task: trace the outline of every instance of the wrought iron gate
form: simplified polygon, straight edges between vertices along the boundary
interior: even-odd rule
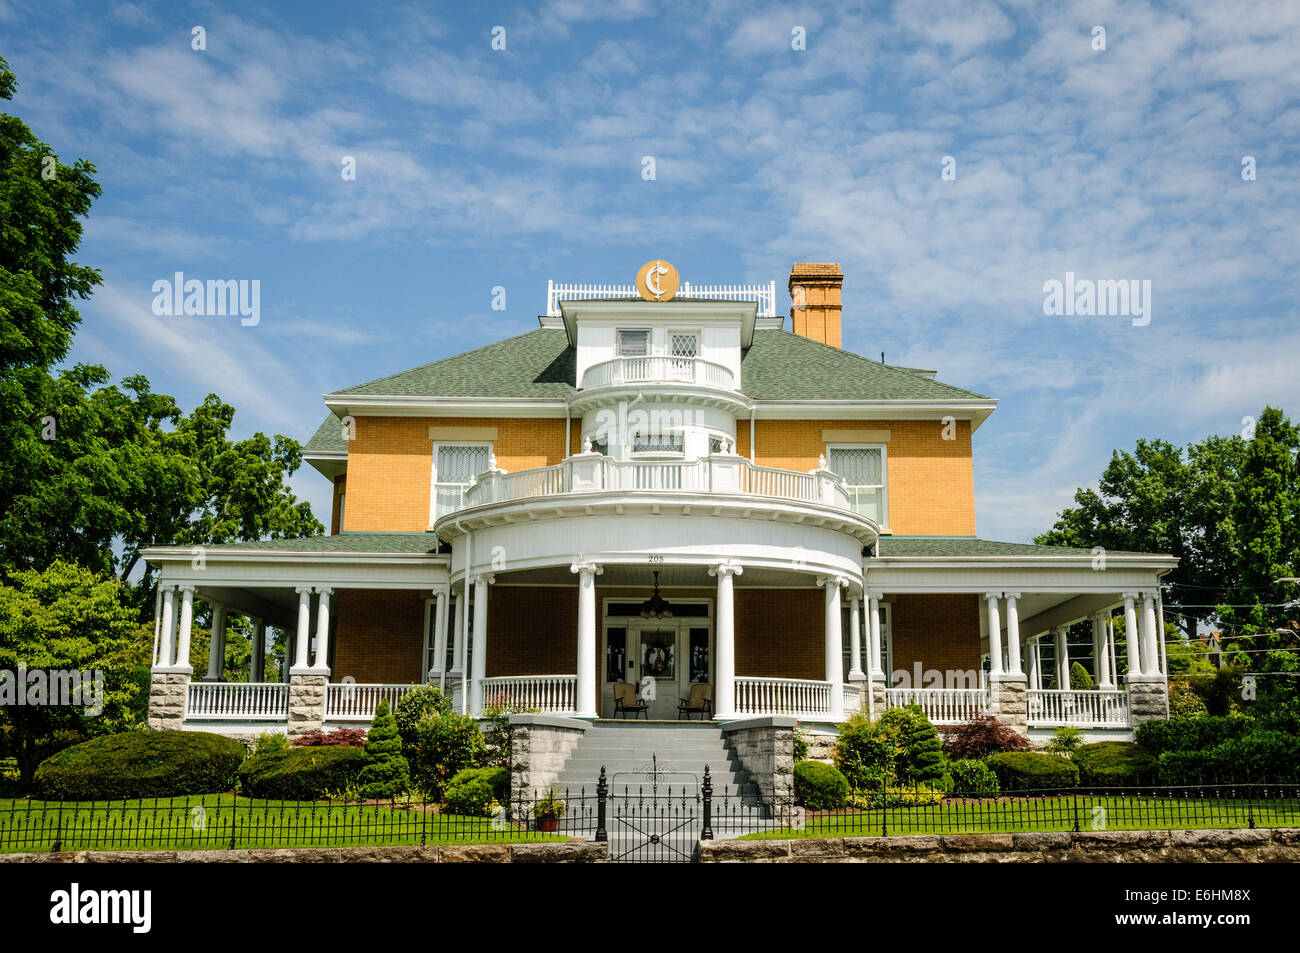
[[[666,771],[659,768],[656,755],[652,761],[636,771],[617,773],[608,781],[602,766],[597,788],[599,811],[596,840],[608,842],[610,863],[690,863],[696,859],[700,837],[710,837],[707,803],[712,790],[707,765],[702,783],[694,773]]]

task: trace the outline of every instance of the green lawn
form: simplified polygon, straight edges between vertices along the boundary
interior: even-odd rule
[[[1088,796],[1026,798],[989,801],[947,801],[937,805],[880,810],[809,813],[803,827],[787,827],[743,835],[742,839],[777,839],[815,837],[877,836],[885,829],[889,835],[922,834],[1063,831],[1080,831],[1234,828],[1263,827],[1300,827],[1300,800],[1191,799]]]
[[[22,799],[0,800],[0,852],[49,851],[57,841],[63,850],[166,850],[225,849],[234,847],[383,846],[389,845],[458,844],[567,840],[563,837],[526,830],[523,825],[489,819],[440,814],[415,808],[349,804],[253,801],[230,794],[168,799],[80,803],[73,805]]]

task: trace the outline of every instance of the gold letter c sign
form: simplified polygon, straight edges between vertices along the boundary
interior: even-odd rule
[[[641,297],[648,301],[666,301],[672,299],[678,291],[680,279],[676,268],[668,262],[660,260],[653,260],[643,265],[637,273],[637,289]]]

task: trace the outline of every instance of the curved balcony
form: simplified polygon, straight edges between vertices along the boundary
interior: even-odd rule
[[[685,493],[727,493],[830,506],[852,511],[850,496],[841,477],[824,469],[807,473],[757,466],[740,457],[723,454],[686,461],[620,461],[598,454],[581,454],[553,466],[509,473],[497,470],[483,473],[465,490],[456,509],[579,492],[612,490],[635,491],[681,491]]]
[[[688,384],[730,391],[736,391],[735,376],[729,367],[696,357],[679,357],[647,356],[643,357],[621,357],[595,364],[585,370],[581,386],[583,390],[627,384],[664,383]]]

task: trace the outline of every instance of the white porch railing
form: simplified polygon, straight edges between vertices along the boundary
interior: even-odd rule
[[[862,690],[858,685],[844,684],[842,688],[843,707],[846,717],[860,709],[864,699],[864,694]]]
[[[987,690],[982,688],[968,689],[923,689],[889,688],[885,690],[885,705],[890,708],[918,705],[932,724],[957,724],[989,714],[989,698]]]
[[[1069,725],[1081,728],[1092,727],[1129,727],[1129,701],[1127,692],[1116,690],[1040,690],[1028,691],[1028,724],[1032,727],[1047,727]]]
[[[437,516],[450,511],[456,501],[462,508],[574,492],[574,466],[584,467],[578,492],[606,490],[677,490],[689,492],[726,492],[829,505],[848,510],[852,508],[843,479],[828,471],[805,473],[758,466],[735,456],[721,455],[686,461],[619,461],[607,456],[593,461],[576,457],[552,466],[513,472],[495,470],[482,473],[463,493],[458,501],[439,495]]]
[[[831,717],[831,682],[822,681],[738,676],[734,679],[736,715],[785,715],[808,720],[825,720]]]
[[[621,357],[595,364],[585,370],[582,379],[582,388],[587,389],[625,383],[640,383],[663,382],[697,384],[735,391],[735,377],[729,367],[699,358],[687,357],[645,356],[641,357]]]
[[[380,700],[386,700],[393,709],[403,696],[420,686],[412,684],[384,684],[332,683],[327,686],[325,721],[371,721]]]
[[[254,683],[192,682],[188,684],[186,700],[186,717],[194,719],[235,720],[287,720],[289,685],[282,683]]]
[[[533,711],[563,713],[576,712],[576,675],[532,675],[485,678],[483,684],[485,705],[490,706],[507,702]]]
[[[758,306],[757,315],[761,317],[775,317],[776,284],[774,280],[766,285],[750,284],[693,285],[687,281],[681,284],[677,293],[677,297],[716,300],[756,301]],[[564,301],[621,298],[635,299],[641,297],[634,284],[559,284],[548,280],[547,316],[560,316],[559,302]]]

